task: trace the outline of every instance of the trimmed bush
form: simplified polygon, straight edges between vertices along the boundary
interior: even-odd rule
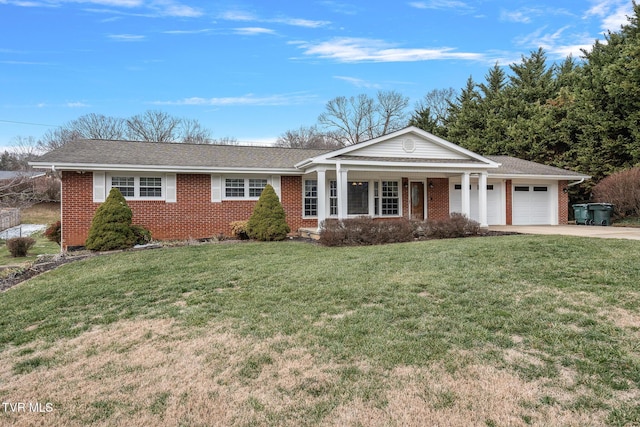
[[[85,243],[85,247],[90,250],[101,251],[130,248],[134,245],[136,238],[131,226],[132,218],[132,211],[128,206],[125,199],[117,188],[113,188],[105,201],[97,210],[94,216],[88,237]]]
[[[425,234],[427,238],[433,238],[437,239],[448,238],[454,238],[480,235],[480,224],[477,222],[468,218],[464,215],[460,213],[452,213],[448,219],[440,220],[427,220],[425,226]]]
[[[358,217],[342,220],[330,219],[323,222],[320,233],[320,243],[327,246],[354,246],[373,245],[413,241],[414,237],[415,227],[409,220],[405,219],[383,220],[375,220],[369,217]]]
[[[240,240],[246,240],[250,238],[247,231],[248,219],[244,221],[235,221],[230,223],[231,230],[233,236]]]
[[[43,234],[49,241],[55,242],[58,244],[62,243],[61,242],[61,221],[57,221],[57,222],[50,224]]]
[[[272,186],[267,183],[262,193],[247,224],[247,233],[250,238],[262,241],[275,241],[284,240],[291,230],[286,221],[286,214]]]
[[[13,257],[25,257],[27,254],[29,249],[35,245],[36,240],[32,238],[28,237],[17,237],[6,240],[6,245],[9,251]]]
[[[134,245],[143,245],[151,242],[152,238],[151,231],[144,227],[140,225],[132,225],[131,228],[134,235],[135,240]]]
[[[640,217],[640,167],[636,167],[631,169],[615,173],[601,180],[597,185],[592,188],[594,202],[599,202],[610,203],[614,205],[614,213],[617,218],[634,217]]]

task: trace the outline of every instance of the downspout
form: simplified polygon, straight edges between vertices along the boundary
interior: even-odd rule
[[[587,179],[585,178],[581,178],[580,180],[566,185],[568,186],[566,187],[570,187],[581,184],[582,183]]]

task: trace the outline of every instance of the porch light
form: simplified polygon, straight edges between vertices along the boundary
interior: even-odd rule
[[[428,185],[429,189],[433,189],[434,187],[433,181],[429,181]]]

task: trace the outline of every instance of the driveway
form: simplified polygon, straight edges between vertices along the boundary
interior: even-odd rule
[[[640,240],[640,228],[622,227],[600,226],[568,225],[549,226],[542,225],[538,226],[490,226],[488,230],[516,232],[516,233],[546,235],[565,235],[602,238],[614,238],[623,239]]]

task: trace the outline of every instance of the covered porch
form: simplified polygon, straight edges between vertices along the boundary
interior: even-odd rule
[[[481,227],[488,227],[487,187],[488,171],[471,168],[464,170],[435,170],[431,168],[398,169],[388,168],[367,168],[360,166],[337,164],[335,168],[323,167],[315,167],[303,175],[303,214],[305,219],[317,219],[318,227],[328,218],[343,219],[360,216],[366,216],[383,219],[403,218],[418,220],[447,218],[451,212],[455,211],[471,217],[472,204],[477,210],[476,214]],[[455,182],[460,191],[451,192],[451,185]],[[472,198],[472,184],[476,189]]]

